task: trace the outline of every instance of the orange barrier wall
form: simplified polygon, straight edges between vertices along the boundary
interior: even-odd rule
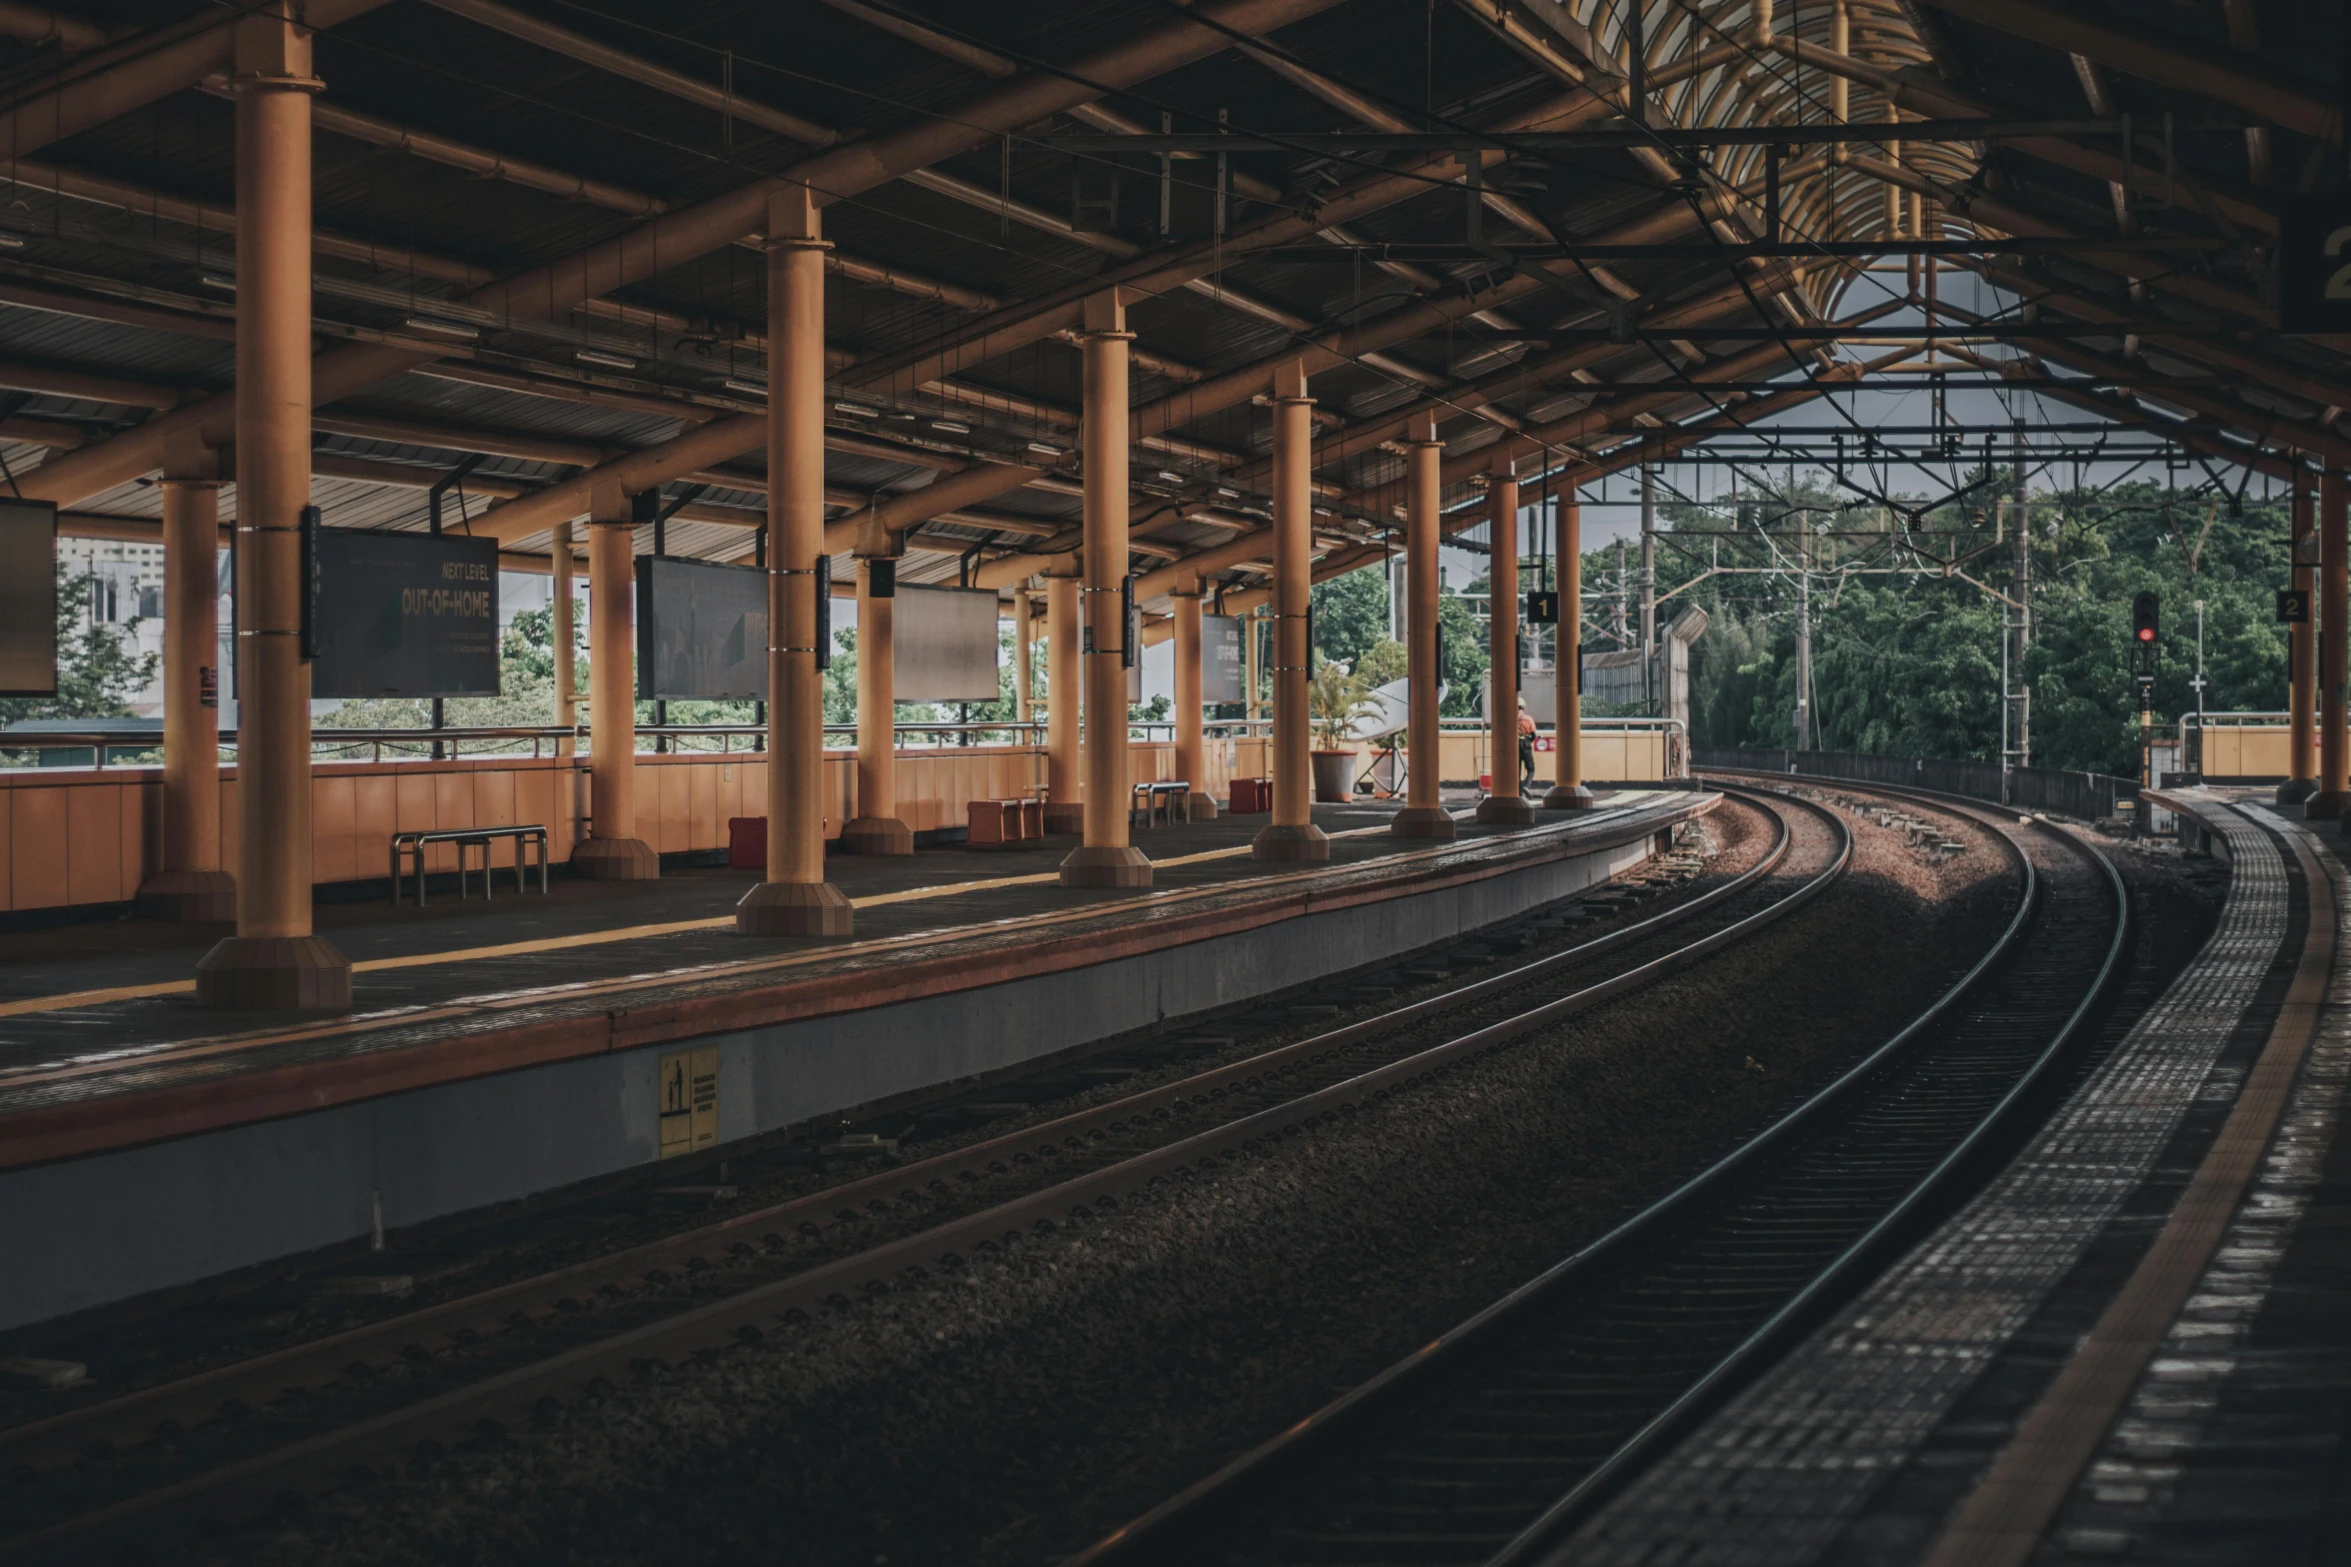
[[[537,823],[549,828],[551,857],[560,863],[586,828],[587,778],[580,759],[488,756],[439,761],[321,762],[314,767],[314,876],[320,884],[386,876],[391,835],[398,831]],[[105,769],[0,768],[0,912],[126,902],[160,861],[161,770],[116,765]],[[639,754],[638,831],[659,853],[724,849],[729,817],[764,814],[766,764],[762,752]],[[901,749],[898,771],[899,817],[917,832],[964,826],[970,800],[1034,796],[1043,789],[1043,754],[1025,745]],[[827,837],[852,814],[853,753],[828,750],[823,773]],[[224,865],[235,868],[240,827],[236,771],[224,767],[221,800]],[[1175,773],[1172,743],[1137,743],[1133,749],[1136,780],[1170,779]],[[1210,741],[1208,792],[1223,798],[1237,741]],[[431,865],[453,869],[454,848],[441,844]]]

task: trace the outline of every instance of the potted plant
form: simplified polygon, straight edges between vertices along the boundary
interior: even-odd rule
[[[1308,709],[1317,744],[1310,755],[1316,800],[1325,803],[1343,803],[1351,797],[1356,752],[1349,743],[1354,722],[1374,707],[1367,678],[1351,671],[1347,666],[1326,659],[1318,661],[1308,684]]]

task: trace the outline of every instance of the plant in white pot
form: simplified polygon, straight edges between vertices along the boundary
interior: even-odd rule
[[[1334,661],[1319,658],[1308,685],[1308,709],[1317,745],[1310,754],[1316,800],[1325,803],[1340,803],[1350,799],[1357,755],[1351,743],[1353,726],[1358,719],[1376,708],[1368,678]]]

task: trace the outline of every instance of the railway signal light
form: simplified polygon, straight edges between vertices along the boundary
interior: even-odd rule
[[[2151,592],[2141,592],[2133,600],[2133,620],[2134,638],[2140,645],[2150,645],[2156,642],[2158,635],[2159,596]]]

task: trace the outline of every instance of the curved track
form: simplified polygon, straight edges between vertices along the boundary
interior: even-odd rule
[[[1839,785],[1838,793],[1914,800],[1994,830],[2019,865],[2026,894],[1996,947],[1915,1020],[1803,1105],[1649,1208],[1423,1349],[1083,1552],[1078,1563],[1531,1563],[1944,1211],[1963,1174],[2015,1132],[2046,1076],[2096,1033],[2087,1024],[2123,969],[2130,942],[2128,894],[2104,854],[2055,828],[1900,790]]]
[[[417,1444],[499,1436],[599,1382],[652,1362],[710,1354],[757,1338],[774,1321],[963,1266],[966,1256],[1090,1211],[1110,1212],[1125,1195],[1317,1120],[1329,1120],[1720,951],[1819,896],[1851,863],[1852,839],[1831,811],[1738,791],[1777,823],[1774,842],[1759,864],[1722,886],[1610,934],[1379,1016],[996,1138],[606,1256],[0,1432],[0,1468],[75,1469],[41,1524],[0,1540],[0,1558],[80,1560],[107,1543],[152,1537],[194,1517],[224,1515],[404,1458]],[[368,1387],[400,1361],[429,1365],[451,1386],[394,1401],[334,1395]],[[1807,818],[1826,826],[1802,852],[1792,823]],[[678,1274],[690,1275],[705,1297],[663,1294]],[[256,1412],[267,1409],[270,1429],[255,1435]]]

